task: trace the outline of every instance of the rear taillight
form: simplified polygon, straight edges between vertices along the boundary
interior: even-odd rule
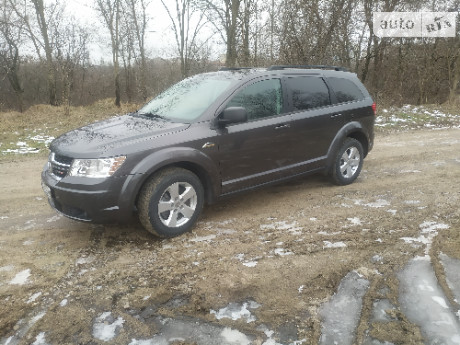
[[[376,102],[373,102],[372,107],[374,114],[375,117],[377,114]]]

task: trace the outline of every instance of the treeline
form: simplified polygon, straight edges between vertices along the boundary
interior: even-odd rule
[[[176,58],[164,59],[153,56],[146,46],[146,34],[155,26],[151,14],[154,0],[95,0],[90,10],[96,12],[105,34],[98,33],[86,27],[65,10],[65,0],[0,0],[0,110],[13,109],[22,110],[31,105],[41,103],[56,105],[85,105],[103,98],[114,97],[117,105],[122,101],[143,102],[178,80],[197,73],[216,70],[222,65],[263,67],[275,64],[325,64],[345,66],[356,73],[367,86],[375,98],[388,104],[458,102],[460,91],[460,23],[457,15],[457,36],[450,38],[379,38],[373,34],[372,13],[378,11],[412,11],[457,12],[460,7],[460,0],[450,0],[440,3],[424,0],[335,0],[330,2],[319,0],[160,0],[169,18],[173,40],[170,44]],[[90,43],[106,40],[111,52],[111,63],[99,64],[91,63]],[[218,42],[225,46],[225,59],[218,59],[215,52]]]

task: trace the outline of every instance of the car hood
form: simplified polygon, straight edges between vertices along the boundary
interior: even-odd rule
[[[60,136],[53,141],[50,146],[51,151],[75,158],[96,158],[104,155],[111,156],[110,151],[118,151],[118,149],[141,141],[153,139],[180,131],[184,130],[190,126],[190,124],[178,123],[166,121],[158,118],[148,118],[136,115],[128,114],[129,115],[118,116],[73,130]]]

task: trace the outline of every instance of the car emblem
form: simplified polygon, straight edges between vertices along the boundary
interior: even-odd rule
[[[211,142],[206,142],[202,147],[203,149],[207,148],[211,148],[215,146],[215,144]]]

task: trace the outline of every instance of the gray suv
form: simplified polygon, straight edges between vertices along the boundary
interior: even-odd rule
[[[217,72],[195,75],[176,84],[159,95],[136,112],[89,125],[64,134],[51,142],[49,159],[42,173],[42,185],[52,207],[69,218],[87,222],[125,221],[137,214],[143,226],[153,234],[162,237],[173,237],[190,230],[196,221],[205,202],[212,203],[220,197],[307,174],[323,172],[329,175],[335,184],[344,185],[352,183],[361,171],[364,159],[373,146],[374,132],[375,104],[357,76],[340,67],[330,66],[273,66],[267,69],[225,69]]]

